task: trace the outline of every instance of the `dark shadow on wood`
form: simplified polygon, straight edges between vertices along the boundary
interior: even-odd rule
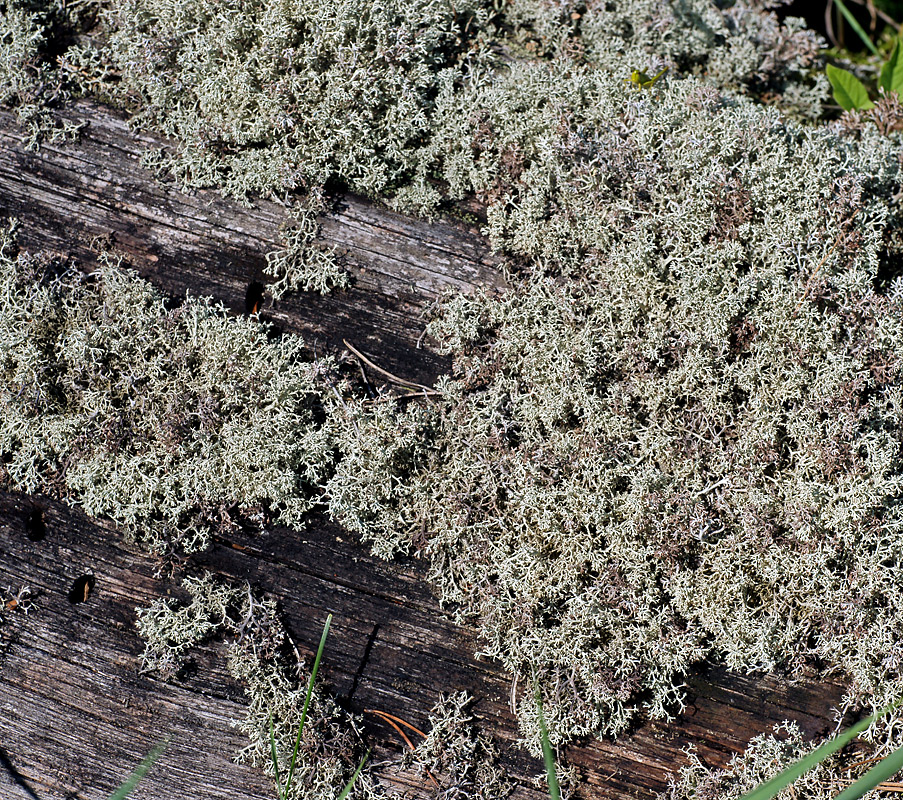
[[[11,762],[4,749],[0,746],[0,764],[11,779],[14,785],[18,786],[26,796],[34,800],[42,800],[32,789],[28,783]]]

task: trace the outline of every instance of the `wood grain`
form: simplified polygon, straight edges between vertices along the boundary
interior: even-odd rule
[[[155,742],[169,733],[173,743],[135,798],[188,797],[250,800],[268,796],[266,780],[253,768],[230,763],[244,740],[228,723],[243,716],[244,695],[225,670],[225,642],[212,641],[191,654],[191,669],[168,685],[140,670],[141,643],[134,628],[135,607],[179,590],[176,582],[154,578],[154,561],[121,542],[115,530],[53,500],[0,493],[0,587],[30,587],[36,598],[28,613],[7,613],[2,631],[5,647],[0,677],[0,748],[41,797],[103,798]],[[192,560],[190,570],[206,569],[232,580],[246,581],[279,601],[289,633],[301,651],[310,658],[327,612],[336,615],[320,674],[347,710],[382,709],[424,729],[428,712],[442,692],[466,690],[476,698],[475,710],[482,728],[497,740],[508,772],[519,782],[518,799],[537,800],[544,796],[527,784],[542,766],[516,746],[516,728],[508,706],[509,679],[497,665],[472,657],[478,644],[472,632],[450,624],[421,578],[418,563],[386,563],[374,558],[332,523],[316,518],[304,532],[277,527],[261,535],[242,534],[218,543]],[[748,679],[711,668],[689,678],[690,706],[674,723],[650,722],[616,741],[595,741],[568,748],[567,759],[582,772],[581,798],[650,797],[664,788],[669,775],[684,759],[682,749],[692,742],[706,762],[721,766],[754,735],[785,719],[796,719],[809,735],[825,733],[829,709],[839,696],[839,687],[803,681],[795,685],[772,678]],[[391,730],[372,717],[364,720],[381,760],[402,748]],[[430,790],[411,773],[386,772],[385,783],[413,797],[429,798]],[[73,604],[67,596],[74,581],[90,573],[96,582],[86,602]],[[28,539],[28,520],[37,507],[45,520],[46,534],[39,543]]]
[[[194,668],[172,684],[140,672],[141,644],[134,629],[135,608],[176,589],[173,583],[154,578],[154,563],[122,542],[115,530],[49,498],[0,493],[0,589],[28,586],[38,595],[30,613],[6,613],[0,630],[6,649],[0,669],[0,797],[103,798],[135,765],[154,742],[171,732],[173,744],[133,797],[256,800],[273,795],[260,771],[230,761],[244,741],[228,722],[243,715],[244,695],[224,669],[224,642],[208,642],[193,655]],[[422,727],[440,692],[470,691],[480,723],[498,742],[520,800],[538,800],[544,794],[530,784],[542,766],[516,746],[517,733],[508,705],[509,679],[497,665],[473,657],[479,646],[473,631],[449,623],[422,577],[424,569],[417,561],[385,563],[375,559],[345,531],[317,517],[304,532],[277,528],[258,536],[239,535],[194,558],[188,566],[247,582],[278,599],[292,638],[310,655],[327,612],[336,615],[322,674],[349,712],[378,707]],[[67,114],[91,121],[81,143],[25,152],[23,134],[10,114],[0,112],[0,214],[20,218],[22,247],[72,256],[86,270],[96,262],[99,236],[121,253],[128,264],[170,296],[211,295],[236,313],[245,313],[248,287],[261,280],[266,253],[277,248],[286,210],[274,202],[257,201],[251,208],[204,191],[185,193],[155,180],[138,165],[142,149],[168,143],[131,131],[114,113],[90,103],[78,103]],[[325,297],[306,295],[264,305],[262,315],[283,330],[303,333],[315,347],[337,352],[346,338],[395,375],[428,384],[450,367],[446,359],[421,344],[424,311],[444,292],[503,288],[499,265],[476,230],[460,222],[411,220],[354,197],[341,197],[321,222],[323,243],[339,248],[355,282],[351,290]],[[736,676],[714,666],[687,677],[689,705],[673,722],[646,722],[616,741],[579,742],[565,753],[582,775],[578,798],[652,798],[685,759],[683,749],[691,743],[711,766],[722,766],[753,737],[785,719],[797,720],[812,737],[826,733],[841,687],[805,679]],[[412,773],[385,769],[384,781],[410,798],[430,797],[430,789]],[[400,750],[396,735],[375,719],[366,720],[379,760]],[[83,604],[66,598],[76,578],[92,574],[96,584]],[[42,517],[46,535],[39,542],[28,537],[36,519]]]
[[[174,299],[187,293],[214,297],[236,313],[245,313],[249,286],[265,283],[266,254],[281,247],[280,228],[291,221],[284,206],[263,199],[246,206],[209,191],[180,192],[175,186],[157,180],[139,165],[144,150],[168,146],[167,141],[131,131],[116,114],[82,101],[66,113],[70,119],[90,122],[78,144],[45,144],[38,153],[24,150],[26,137],[11,113],[0,111],[0,217],[17,217],[22,223],[20,242],[23,247],[71,256],[86,270],[92,269],[102,247],[111,246],[134,269]],[[284,330],[303,334],[313,346],[340,351],[343,337],[395,374],[426,384],[449,370],[448,360],[418,345],[424,330],[423,311],[445,293],[503,286],[497,261],[476,229],[461,223],[409,219],[348,195],[334,198],[331,212],[321,218],[321,244],[327,248],[336,248],[354,283],[350,290],[325,296],[310,293],[263,303],[261,317]]]

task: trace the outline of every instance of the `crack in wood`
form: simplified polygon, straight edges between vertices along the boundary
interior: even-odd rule
[[[346,700],[350,703],[353,699],[361,679],[370,659],[371,653],[377,637],[380,628],[380,624],[374,624],[371,632],[368,636],[360,663],[358,668],[354,675],[351,687],[346,696]]]

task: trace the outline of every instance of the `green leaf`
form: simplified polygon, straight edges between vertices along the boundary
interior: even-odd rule
[[[903,746],[882,760],[857,781],[838,795],[834,800],[856,800],[885,780],[896,774],[903,766]]]
[[[833,88],[833,97],[844,110],[863,110],[872,108],[873,104],[869,99],[865,86],[853,75],[847,71],[829,64],[827,68],[827,75]]]
[[[879,85],[886,92],[896,92],[898,95],[903,96],[903,54],[901,50],[900,40],[898,38],[888,59],[882,67],[879,79]]]
[[[167,741],[163,741],[155,745],[138,767],[133,772],[129,777],[109,798],[109,800],[122,800],[127,797],[136,786],[144,777],[153,764],[165,749],[167,745]]]
[[[370,754],[370,750],[368,749],[351,778],[346,785],[336,800],[345,800],[359,776]]]
[[[740,800],[770,800],[805,773],[812,769],[834,753],[841,749],[876,720],[900,705],[901,699],[861,721],[824,744],[777,776],[743,796]],[[855,796],[851,794],[846,800]]]
[[[874,55],[879,55],[879,51],[875,45],[865,32],[859,23],[842,0],[834,0],[838,8],[848,23]]]

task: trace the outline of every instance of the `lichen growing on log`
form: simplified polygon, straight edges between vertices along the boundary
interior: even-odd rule
[[[294,762],[291,787],[284,800],[335,800],[365,755],[361,717],[342,711],[317,682],[309,689],[310,665],[291,662],[299,657],[282,626],[274,599],[257,597],[250,588],[230,585],[208,574],[183,580],[184,599],[160,599],[138,612],[138,629],[146,641],[144,668],[169,679],[178,673],[193,647],[215,638],[228,640],[227,656],[229,671],[246,689],[249,705],[245,718],[238,723],[251,742],[238,758],[259,765],[274,779],[272,748],[275,742],[282,788],[286,785],[289,768]],[[430,713],[430,731],[414,751],[375,766],[369,758],[355,783],[353,797],[363,800],[386,800],[403,797],[380,783],[378,774],[388,768],[404,769],[416,765],[424,777],[437,782],[438,795],[449,800],[506,800],[512,787],[497,762],[497,752],[491,740],[477,732],[467,711],[469,699],[463,692],[441,698]],[[300,740],[297,733],[303,717],[304,723]]]
[[[891,566],[899,559],[903,282],[882,276],[896,224],[890,201],[900,179],[897,143],[875,136],[864,146],[839,139],[830,131],[801,127],[746,101],[728,100],[687,79],[651,95],[638,95],[610,80],[575,75],[572,85],[542,65],[487,85],[473,107],[487,110],[487,129],[499,132],[518,101],[526,111],[486,145],[480,184],[489,193],[504,152],[518,146],[527,172],[490,208],[488,231],[497,248],[521,258],[520,278],[506,295],[450,298],[430,331],[455,361],[454,375],[442,385],[443,398],[431,407],[360,413],[339,427],[344,456],[326,489],[333,515],[386,554],[395,548],[427,554],[440,595],[481,628],[485,649],[524,679],[540,675],[557,736],[622,731],[640,708],[662,717],[680,707],[680,675],[710,654],[738,670],[795,669],[805,661],[822,660],[844,670],[858,693],[887,695],[895,684],[903,584]],[[520,706],[525,729],[535,717],[529,695]]]
[[[681,707],[681,676],[702,658],[721,659],[734,670],[757,671],[825,664],[850,682],[846,708],[881,704],[903,692],[901,540],[903,311],[900,138],[896,107],[831,124],[819,121],[826,85],[818,69],[817,39],[794,22],[781,25],[757,3],[592,3],[584,7],[518,0],[501,9],[477,2],[278,4],[131,0],[106,6],[106,38],[93,50],[72,48],[69,64],[100,64],[120,77],[119,94],[139,111],[134,119],[179,139],[166,164],[187,185],[216,185],[230,195],[322,189],[333,181],[409,210],[437,214],[448,202],[475,197],[486,210],[486,236],[508,260],[509,292],[447,299],[429,330],[456,365],[435,400],[396,406],[334,397],[320,365],[300,366],[291,338],[271,345],[268,371],[237,389],[258,411],[234,408],[234,438],[257,412],[278,444],[276,489],[260,487],[274,457],[263,454],[248,478],[246,456],[203,428],[200,394],[187,404],[197,420],[167,439],[172,352],[151,361],[139,391],[74,366],[124,344],[61,336],[73,303],[31,279],[7,278],[19,298],[3,313],[35,330],[4,363],[5,401],[37,439],[1,438],[7,481],[28,489],[54,480],[90,508],[136,528],[139,519],[164,528],[163,538],[202,547],[210,513],[273,500],[282,519],[296,523],[316,497],[382,556],[410,550],[424,555],[441,597],[481,630],[484,648],[528,685],[538,680],[557,743],[580,734],[619,733],[642,713],[665,717]],[[221,462],[216,489],[163,491],[162,521],[150,512],[160,500],[141,481],[201,457],[207,447]],[[113,426],[122,414],[137,437],[124,458],[77,439],[84,424]],[[145,391],[157,399],[159,433],[149,434],[128,416]],[[646,62],[673,68],[651,90],[639,90],[624,79]],[[210,323],[216,381],[227,367],[217,349],[234,331],[221,317]],[[517,708],[524,732],[536,741],[536,707],[528,691]],[[92,458],[113,469],[120,494],[99,486]],[[235,323],[247,340],[263,347],[263,334],[249,323]],[[779,90],[784,111],[755,101]],[[183,331],[178,314],[159,317]],[[289,398],[272,387],[289,380]]]
[[[322,426],[321,394],[332,368],[329,361],[313,359],[297,336],[270,342],[266,327],[254,321],[230,318],[222,307],[194,299],[170,304],[150,286],[109,261],[88,277],[54,258],[14,253],[14,240],[6,230],[0,250],[0,482],[26,492],[46,491],[79,503],[89,514],[109,517],[146,548],[161,555],[204,549],[212,536],[242,521],[261,524],[268,518],[303,526],[305,515],[318,501],[333,458],[330,434]]]

